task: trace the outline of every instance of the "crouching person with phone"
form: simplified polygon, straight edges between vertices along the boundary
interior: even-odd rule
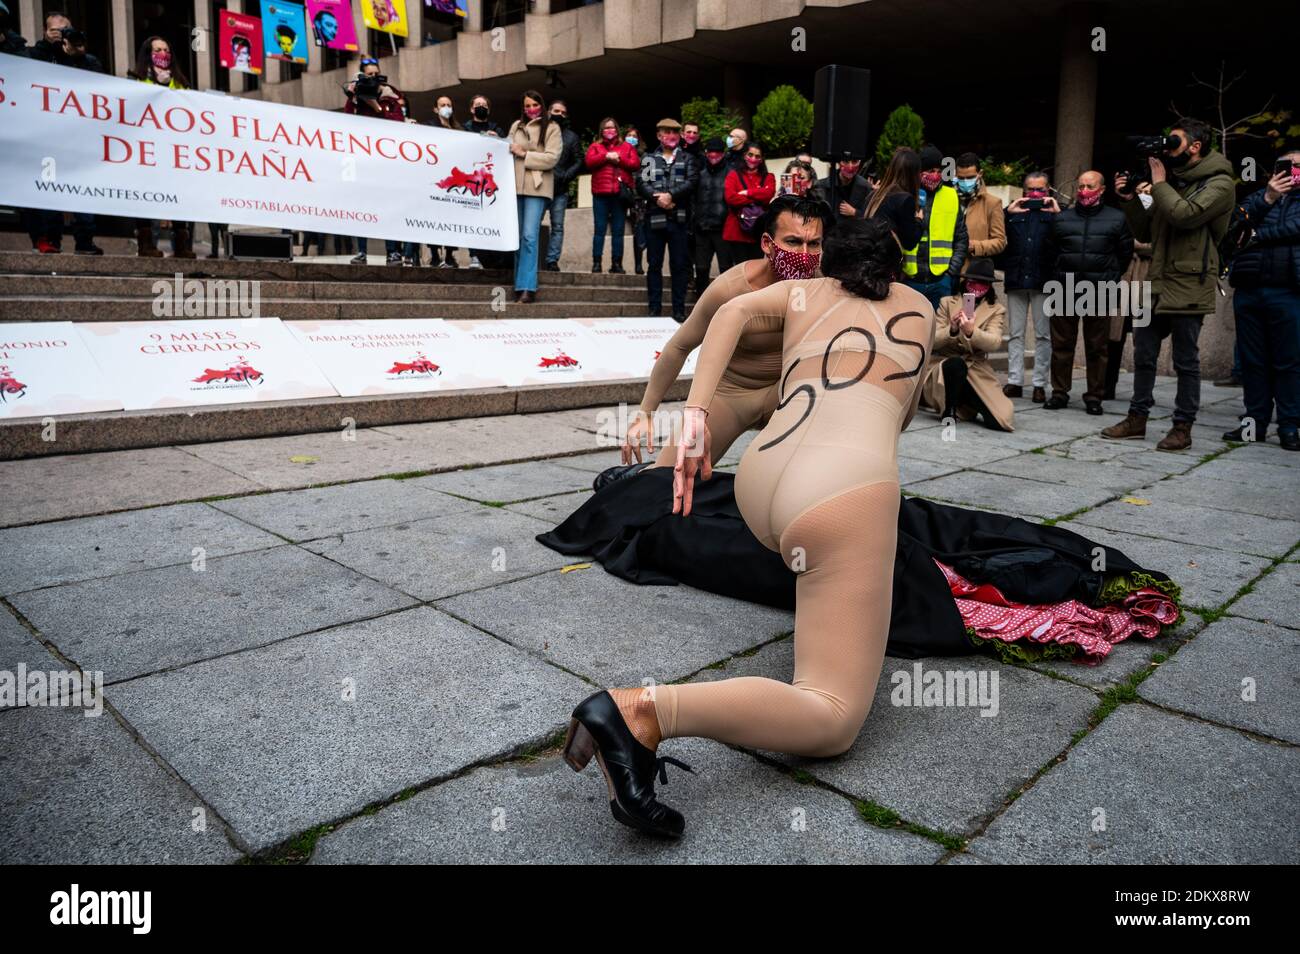
[[[1223,435],[1226,440],[1241,441],[1249,439],[1244,428],[1253,425],[1253,440],[1264,441],[1275,409],[1279,442],[1284,450],[1300,451],[1300,149],[1280,158],[1267,185],[1244,200],[1240,213],[1254,236],[1232,259],[1229,282],[1235,290],[1233,304],[1241,360],[1244,409],[1241,425]]]
[[[1000,431],[1013,431],[1013,404],[999,387],[998,377],[989,360],[989,354],[1000,350],[1006,322],[1006,312],[993,290],[994,266],[990,258],[975,258],[967,261],[961,272],[961,294],[942,298],[938,309],[931,352],[923,375],[920,403],[944,418],[972,421],[979,417],[985,426]]]

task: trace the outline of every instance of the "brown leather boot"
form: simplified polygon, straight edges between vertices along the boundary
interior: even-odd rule
[[[173,231],[173,258],[193,259],[197,258],[193,250],[190,229],[176,228]]]
[[[1191,433],[1191,422],[1175,421],[1165,438],[1158,442],[1157,449],[1169,451],[1180,450],[1190,447],[1192,442]]]
[[[140,227],[136,229],[136,236],[139,256],[155,258],[162,257],[164,253],[155,246],[151,227]]]
[[[1130,412],[1121,422],[1101,430],[1101,436],[1112,439],[1145,439],[1146,431],[1147,415],[1137,415]]]

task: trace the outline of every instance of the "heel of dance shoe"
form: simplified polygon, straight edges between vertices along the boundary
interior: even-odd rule
[[[596,751],[596,744],[594,738],[584,725],[576,718],[572,718],[569,725],[564,745],[563,756],[566,762],[577,772],[581,772],[591,760]]]

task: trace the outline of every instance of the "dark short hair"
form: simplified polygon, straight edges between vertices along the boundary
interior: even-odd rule
[[[1180,117],[1171,128],[1180,129],[1187,135],[1189,148],[1192,142],[1200,142],[1202,146],[1202,152],[1208,151],[1212,142],[1212,131],[1210,126],[1204,121],[1189,117]]]
[[[1046,171],[1040,170],[1035,170],[1026,174],[1022,180],[1022,187],[1028,180],[1040,178],[1046,181],[1050,189],[1051,180],[1049,175]]]
[[[956,159],[956,166],[964,168],[972,167],[979,168],[981,164],[981,159],[975,152],[968,151],[959,155]]]
[[[821,219],[824,231],[828,231],[832,223],[831,209],[825,201],[819,198],[790,194],[786,194],[774,198],[758,221],[758,235],[766,234],[774,238],[778,220],[780,215],[787,212],[802,220]]]

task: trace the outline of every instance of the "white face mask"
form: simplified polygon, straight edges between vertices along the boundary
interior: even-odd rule
[[[1149,210],[1152,206],[1154,200],[1152,195],[1148,193],[1139,193],[1138,198],[1144,208]]]
[[[440,116],[449,120],[454,112],[451,106],[445,106],[438,109],[438,111]]]

